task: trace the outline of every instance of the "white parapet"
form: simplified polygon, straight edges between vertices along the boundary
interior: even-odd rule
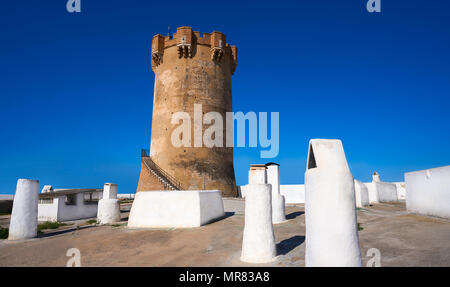
[[[414,213],[445,218],[450,218],[450,166],[449,166],[413,172],[405,173],[406,191],[406,206],[408,211]]]
[[[398,200],[397,192],[397,188],[395,184],[384,182],[373,181],[370,183],[364,183],[368,189],[369,197],[369,202],[372,203],[378,203],[397,202]]]
[[[355,179],[354,183],[355,185],[355,192],[356,206],[359,207],[364,207],[369,205],[369,196],[368,189],[365,184]]]
[[[292,185],[280,185],[280,194],[284,197],[285,201],[285,204],[303,204],[305,201],[305,196],[304,185],[302,184],[294,184]],[[242,185],[244,186],[239,186],[239,195],[241,198],[245,198],[246,191],[247,185]]]
[[[225,216],[221,195],[219,190],[203,190],[201,191],[187,190],[185,191],[139,191],[136,195],[131,208],[128,223],[128,227],[133,228],[163,228],[170,227],[183,228],[198,227],[219,219]]]
[[[294,185],[280,185],[280,194],[284,196],[286,205],[287,204],[300,204],[305,202],[305,194],[304,185],[302,184],[298,184]]]
[[[370,204],[374,203],[378,203],[379,202],[378,197],[378,195],[375,183],[373,182],[369,182],[371,183],[364,183],[364,184],[367,188],[368,189],[369,201]]]
[[[94,200],[100,196],[96,195],[101,192],[99,191],[93,190],[92,195],[93,199],[85,197],[85,192],[75,192],[67,194],[62,194],[58,195],[59,190],[54,194],[53,198],[45,199],[38,203],[38,221],[69,221],[82,219],[96,217],[98,213],[98,202]]]
[[[398,200],[397,192],[397,188],[395,184],[384,182],[374,182],[378,194],[378,198],[379,202],[397,202]]]
[[[354,179],[349,169],[342,144],[340,140],[314,139],[310,141],[309,148],[307,170],[305,174],[305,190],[306,194],[305,203],[306,242],[305,259],[305,265],[309,267],[316,266],[351,266],[358,267],[362,265],[357,225],[357,219],[355,197]]]
[[[19,179],[17,183],[16,193],[14,198],[9,230],[9,240],[18,240],[36,237],[37,233],[38,200],[39,186],[39,180]]]
[[[61,206],[65,204],[65,197],[63,196],[59,196],[61,197],[57,197],[45,199],[41,200],[38,204],[38,221],[41,221],[46,222],[44,221],[56,222],[59,220],[57,215],[61,213],[62,212],[58,212]]]
[[[134,199],[135,195],[134,193],[129,193],[127,194],[117,194],[117,198],[119,199],[126,200],[130,200]]]
[[[398,200],[405,200],[406,198],[406,186],[405,182],[393,182],[394,185],[395,183],[397,190],[397,194]]]
[[[117,184],[107,183],[104,186],[102,199],[99,200],[98,206],[97,219],[98,223],[103,224],[109,224],[119,222],[121,218],[120,213],[120,204],[117,198]]]
[[[285,212],[285,198],[280,193],[280,182],[279,169],[279,165],[274,163],[267,164],[267,178],[268,182],[267,183],[271,185],[272,189],[272,218],[273,224],[281,223],[286,221]]]

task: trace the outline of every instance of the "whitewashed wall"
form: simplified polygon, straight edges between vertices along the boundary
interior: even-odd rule
[[[354,181],[355,185],[355,192],[356,206],[360,208],[363,207],[368,206],[370,202],[369,201],[369,197],[368,190],[367,186],[363,183],[355,179]]]
[[[38,221],[49,221],[54,222],[58,221],[58,210],[59,202],[60,198],[53,198],[53,202],[51,203],[39,203],[38,206]],[[60,197],[62,198],[60,199],[64,201],[64,197]]]
[[[406,186],[405,182],[393,182],[394,185],[395,183],[397,190],[398,201],[399,200],[405,200],[406,198]]]
[[[384,182],[379,182],[373,181],[369,183],[364,183],[368,189],[369,198],[369,202],[371,203],[386,202],[394,202],[398,201],[397,190],[397,188],[395,184]]]
[[[285,203],[288,204],[295,204],[304,203],[305,201],[305,194],[304,185],[300,184],[296,185],[280,185],[280,194],[284,196],[285,198]],[[239,197],[244,198],[245,198],[246,188],[246,186],[239,186]]]
[[[117,196],[118,199],[134,199],[135,195],[136,194],[132,193],[122,194],[118,193]]]
[[[98,204],[95,203],[91,204],[84,204],[84,194],[79,192],[76,196],[76,205],[66,205],[65,200],[65,196],[58,197],[53,199],[53,204],[44,204],[42,203],[38,204],[38,221],[68,221],[88,218],[97,217]]]
[[[10,201],[11,199],[11,202],[14,198],[14,195],[10,194],[6,194],[4,195],[0,194],[0,200]]]
[[[66,205],[63,199],[59,201],[58,216],[58,221],[66,221],[82,219],[95,217],[97,216],[98,204],[84,204],[84,197],[83,193],[77,193],[77,205]]]
[[[406,205],[409,212],[446,218],[450,218],[450,166],[443,167],[407,173],[405,173],[406,191]]]
[[[188,191],[146,191],[138,192],[133,202],[128,221],[128,227],[135,228],[161,228],[172,227],[181,228],[198,227],[225,216],[220,190],[210,190],[194,191],[190,190]]]
[[[369,203],[377,203],[379,202],[376,187],[374,182],[370,182],[368,183],[364,183],[364,184],[367,188],[368,189]]]
[[[280,185],[280,194],[284,196],[285,198],[285,203],[288,204],[292,204],[305,203],[305,192],[304,185],[300,184],[298,185]]]
[[[373,182],[375,183],[378,194],[378,198],[379,202],[394,202],[398,201],[397,190],[397,188],[395,184],[384,182]]]

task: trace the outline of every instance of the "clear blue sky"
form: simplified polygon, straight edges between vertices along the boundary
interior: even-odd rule
[[[239,63],[233,78],[233,111],[280,112],[280,154],[274,161],[281,163],[281,184],[303,183],[309,138],[338,138],[342,140],[354,177],[367,182],[376,169],[385,181],[401,181],[405,172],[450,164],[450,2],[445,0],[410,1],[382,0],[382,14],[370,14],[365,10],[366,0],[284,1],[194,1],[82,0],[82,13],[70,14],[65,11],[66,0],[26,1],[2,0],[0,17],[0,193],[14,193],[17,178],[39,179],[41,185],[50,184],[56,187],[100,187],[105,182],[118,182],[120,192],[135,192],[140,169],[140,148],[149,148],[154,76],[150,67],[151,36],[158,33],[167,34],[167,27],[190,26],[201,32],[221,31],[227,35],[228,42],[238,46]],[[235,149],[235,170],[238,184],[246,184],[249,164],[265,162],[259,158],[259,150],[254,148]]]

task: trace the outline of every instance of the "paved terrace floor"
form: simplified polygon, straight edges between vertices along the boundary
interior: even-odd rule
[[[122,205],[122,225],[106,226],[86,225],[86,220],[76,221],[72,225],[45,232],[35,239],[15,242],[0,239],[0,266],[65,266],[68,259],[65,254],[69,248],[78,248],[81,253],[81,266],[256,266],[239,261],[244,223],[244,201],[236,199],[225,199],[224,204],[228,217],[222,220],[202,227],[189,229],[160,229],[132,230],[125,227],[130,205]],[[369,248],[377,248],[381,251],[381,266],[450,266],[450,220],[407,214],[404,203],[378,204],[358,210],[358,221],[363,229],[359,233],[364,266],[369,258],[365,256]],[[304,266],[305,230],[303,205],[287,206],[286,213],[289,221],[274,226],[278,255],[276,261],[258,266]],[[9,218],[2,218],[3,223]]]

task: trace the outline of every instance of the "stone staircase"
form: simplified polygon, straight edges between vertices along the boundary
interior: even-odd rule
[[[173,190],[185,190],[180,182],[178,181],[172,176],[165,171],[160,167],[147,155],[145,157],[143,154],[142,159],[144,164],[150,172],[166,189]]]

